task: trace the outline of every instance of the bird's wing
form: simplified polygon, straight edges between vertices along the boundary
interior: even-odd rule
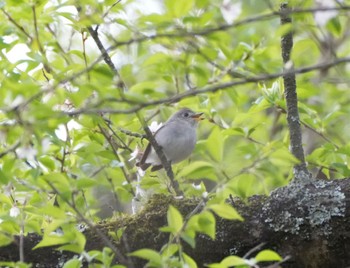
[[[147,158],[151,151],[152,147],[150,141],[147,146],[139,163],[138,162],[138,166],[140,166],[142,170],[145,170],[152,164],[146,163]],[[159,128],[155,133],[153,136],[155,137],[159,131],[163,128],[164,128],[165,124]]]
[[[145,150],[139,163],[138,162],[138,166],[139,166],[144,170],[146,170],[149,166],[146,167],[146,163],[145,163],[148,156],[151,150],[151,143],[148,143],[148,144]]]

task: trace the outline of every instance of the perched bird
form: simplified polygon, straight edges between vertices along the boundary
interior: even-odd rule
[[[200,120],[204,120],[200,116],[204,113],[196,113],[187,108],[183,108],[171,116],[165,124],[161,128],[157,130],[154,136],[158,144],[162,149],[168,161],[172,164],[179,162],[187,158],[192,152],[195,146],[197,138],[196,137],[196,129]],[[137,165],[144,171],[152,165],[151,171],[155,171],[163,168],[161,161],[153,147],[149,143],[140,161]]]

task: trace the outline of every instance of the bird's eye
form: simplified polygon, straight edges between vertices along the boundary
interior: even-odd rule
[[[189,117],[189,113],[187,112],[185,112],[184,115],[184,117],[187,117],[185,118]]]

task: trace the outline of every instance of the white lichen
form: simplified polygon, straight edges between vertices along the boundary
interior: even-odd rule
[[[267,203],[263,210],[266,214],[265,221],[272,230],[277,231],[281,231],[294,234],[299,234],[302,225],[309,225],[313,227],[322,225],[323,234],[328,235],[331,231],[329,223],[332,217],[344,217],[346,208],[345,199],[345,195],[342,191],[341,187],[336,185],[332,182],[318,180],[308,184],[304,184],[299,182],[294,182],[284,188],[276,190],[272,195],[274,201]],[[280,209],[275,207],[279,203],[278,200],[282,198],[281,203],[285,200],[291,200],[295,205],[294,207],[292,203],[288,210],[282,211],[273,211]]]

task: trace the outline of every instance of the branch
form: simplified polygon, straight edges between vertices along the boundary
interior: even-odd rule
[[[180,38],[198,36],[204,36],[214,33],[212,32],[224,31],[228,29],[235,28],[247,25],[247,24],[275,18],[288,14],[289,15],[295,13],[301,14],[304,13],[329,12],[330,11],[343,11],[350,10],[350,6],[342,6],[340,7],[323,7],[319,8],[299,9],[288,10],[288,12],[282,11],[273,11],[269,13],[264,14],[243,19],[230,24],[224,24],[216,26],[211,28],[201,29],[190,31],[186,31],[186,29],[172,33],[157,34],[145,36],[134,38],[124,41],[115,41],[114,45],[109,48],[108,51],[112,50],[118,47],[128,45],[135,43],[140,43],[160,38]],[[138,31],[143,33],[143,30]]]
[[[7,13],[2,7],[1,9],[2,11],[9,20],[12,23],[28,38],[30,43],[31,43],[33,38],[30,36],[24,28],[24,27],[20,25],[11,17],[9,13]]]
[[[131,131],[120,127],[119,126],[118,130],[123,133],[127,135],[128,136],[139,138],[143,139],[148,137],[147,136],[147,135],[142,134],[134,132]]]
[[[108,130],[100,124],[98,124],[98,126],[102,134],[105,138],[109,144],[113,152],[113,153],[118,161],[121,162],[118,151],[118,147],[119,147],[116,142],[108,132]],[[130,186],[130,191],[129,191],[135,198],[135,193],[132,187],[132,183],[125,169],[126,168],[122,166],[120,167],[127,182]]]
[[[87,28],[91,36],[94,40],[96,44],[102,55],[103,59],[105,62],[113,72],[113,73],[119,77],[119,74],[117,69],[116,68],[109,55],[102,43],[98,35],[98,32],[91,27],[92,26],[87,27]]]
[[[229,89],[235,86],[252,83],[263,82],[261,81],[272,80],[278,78],[285,75],[301,74],[306,73],[324,68],[328,68],[334,66],[344,63],[350,62],[350,57],[346,57],[344,58],[340,58],[330,62],[325,63],[321,63],[309,66],[295,69],[291,69],[285,70],[281,72],[270,74],[265,74],[256,76],[248,77],[247,78],[206,87],[200,89],[188,91],[166,98],[161,99],[147,102],[134,103],[131,109],[121,109],[105,108],[101,109],[89,108],[77,109],[73,111],[68,111],[63,113],[70,115],[87,114],[105,113],[116,114],[131,114],[136,112],[146,107],[155,106],[161,104],[167,104],[176,103],[182,100],[190,97],[199,95],[205,93],[213,93],[220,90]]]
[[[19,141],[17,142],[6,150],[2,152],[0,152],[0,158],[1,158],[8,154],[8,153],[13,152],[19,147],[21,143]]]
[[[311,177],[306,167],[306,165],[302,143],[302,136],[298,108],[298,101],[296,87],[296,82],[295,73],[289,72],[283,75],[284,89],[285,96],[287,109],[287,117],[288,127],[290,135],[290,149],[292,153],[300,162],[294,166],[294,174],[297,179],[307,180],[305,179]],[[284,65],[284,69],[293,70],[293,64],[290,58],[291,53],[293,45],[293,35],[292,31],[290,31],[284,35],[281,40],[282,56]],[[292,20],[289,15],[290,13],[290,9],[286,3],[281,3],[281,25],[290,24]]]
[[[123,89],[127,88],[121,77],[111,58],[108,53],[110,50],[107,51],[99,37],[98,33],[99,25],[94,29],[93,30],[92,26],[88,26],[87,29],[92,37],[101,53],[101,57],[97,59],[99,60],[94,62],[98,63],[101,59],[102,58],[112,71],[119,79],[120,80],[119,84],[122,88],[122,90],[120,90],[120,93],[123,94]],[[109,11],[116,5],[121,1],[116,1],[108,10],[103,17],[103,18],[108,15]],[[82,10],[80,6],[75,7],[80,14]],[[88,71],[92,68],[86,68],[87,72]]]

